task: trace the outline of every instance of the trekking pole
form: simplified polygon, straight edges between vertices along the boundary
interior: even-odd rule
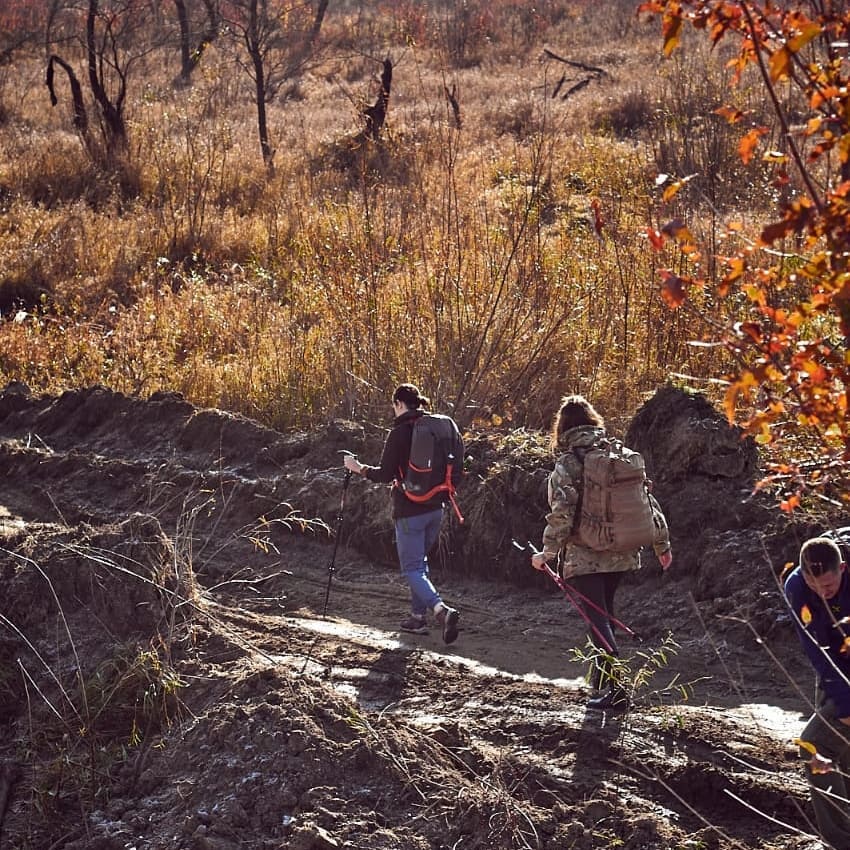
[[[335,563],[343,520],[346,494],[352,474],[351,470],[346,468],[344,474],[344,478],[338,513],[336,517],[336,522],[335,539],[331,557],[328,567],[328,578],[322,613],[322,618],[325,618],[329,601],[332,580],[335,569]],[[352,454],[349,452],[344,452],[344,454]]]
[[[610,622],[624,631],[639,643],[644,643],[643,638],[621,621],[603,609],[596,603],[567,583],[549,565],[544,563],[544,570],[556,584],[585,622],[602,642],[605,648],[610,652],[612,651],[607,641],[596,626],[590,619],[577,600],[580,599],[595,610],[604,615]],[[541,554],[529,540],[527,547],[533,554]],[[513,540],[515,546],[521,550],[527,548]]]

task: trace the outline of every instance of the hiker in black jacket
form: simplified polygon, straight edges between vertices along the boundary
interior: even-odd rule
[[[395,420],[384,446],[379,466],[366,466],[352,455],[346,455],[344,462],[346,468],[376,483],[392,483],[392,514],[395,525],[395,536],[401,571],[411,590],[411,614],[399,625],[401,631],[417,634],[428,634],[427,613],[431,611],[442,630],[442,636],[446,645],[454,642],[458,635],[459,612],[444,603],[429,577],[428,553],[437,541],[447,496],[441,492],[425,503],[417,503],[407,498],[399,485],[409,460],[414,420],[423,415],[422,407],[430,407],[430,401],[412,384],[402,384],[394,391],[392,404]]]

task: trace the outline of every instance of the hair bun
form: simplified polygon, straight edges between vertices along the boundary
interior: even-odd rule
[[[393,395],[393,401],[400,401],[408,407],[412,409],[416,409],[423,406],[430,407],[430,399],[426,396],[422,395],[417,387],[412,384],[401,384],[396,389]]]

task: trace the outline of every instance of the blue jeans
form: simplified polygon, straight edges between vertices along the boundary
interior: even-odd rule
[[[417,616],[422,616],[440,602],[441,598],[430,579],[427,554],[438,539],[443,512],[442,507],[430,512],[409,517],[403,517],[395,519],[395,536],[401,571],[410,588],[412,613]]]

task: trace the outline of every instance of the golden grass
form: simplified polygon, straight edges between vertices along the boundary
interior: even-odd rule
[[[443,24],[432,23],[420,45],[407,38],[416,7],[375,7],[386,16],[348,24],[365,32],[363,50],[331,53],[268,106],[276,171],[263,169],[248,85],[221,44],[210,49],[190,89],[171,89],[176,57],[164,51],[131,83],[127,112],[131,145],[124,161],[108,172],[91,162],[70,127],[68,102],[50,110],[44,90],[17,99],[9,77],[0,91],[6,121],[0,128],[0,352],[0,382],[17,379],[48,391],[97,382],[131,394],[180,389],[192,402],[237,410],[281,428],[309,425],[333,415],[381,415],[393,383],[412,379],[464,421],[497,414],[517,424],[545,427],[562,392],[585,392],[609,415],[630,408],[674,371],[706,377],[721,368],[717,353],[688,347],[704,330],[665,309],[658,298],[657,263],[644,232],[657,221],[656,159],[663,148],[675,168],[689,142],[676,128],[686,100],[672,98],[655,31],[630,16],[631,3],[617,4],[618,18],[607,5],[563,1],[542,4],[546,21],[486,42],[472,31],[461,62]],[[374,100],[382,56],[392,55],[395,68],[387,125],[379,143],[362,141],[362,108]],[[571,59],[605,67],[610,72],[566,101],[550,97],[563,68],[541,53],[544,45]],[[706,64],[688,69],[687,87],[723,74]],[[444,90],[455,86],[464,124],[457,130]],[[19,58],[22,79],[36,80],[40,61]],[[593,229],[591,199],[598,199],[605,223],[601,238]],[[729,154],[735,140],[730,136],[712,139]],[[490,15],[507,14],[508,4],[495,4]]]

